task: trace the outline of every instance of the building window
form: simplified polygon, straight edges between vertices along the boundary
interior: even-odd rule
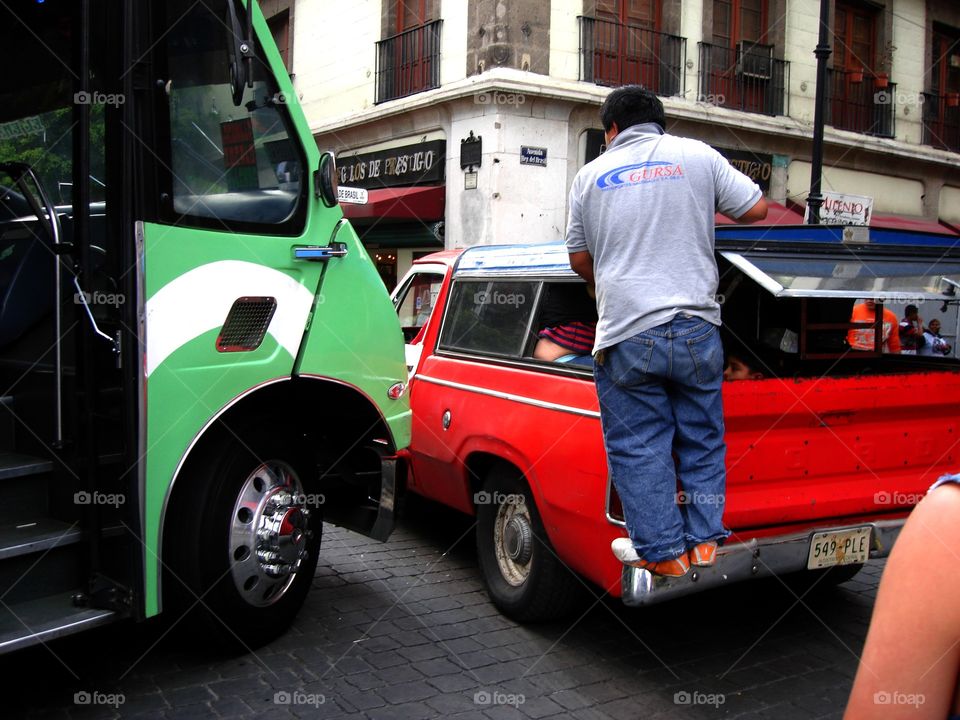
[[[395,14],[390,13],[395,20],[386,26],[389,36],[375,44],[377,61],[375,97],[378,103],[439,87],[440,19],[432,19],[434,3],[429,0],[395,0]]]
[[[960,152],[960,29],[935,24],[932,36],[932,53],[929,92],[925,93],[923,106],[924,118],[924,143],[942,149]]]
[[[830,94],[828,123],[839,129],[889,137],[894,136],[895,103],[891,100],[896,97],[895,87],[877,64],[877,30],[880,24],[880,11],[873,6],[851,0],[838,0],[836,4],[833,34],[833,62],[828,89]]]
[[[769,39],[768,0],[712,0],[713,31],[711,43],[700,43],[700,76],[699,101],[739,110],[770,115],[781,115],[786,113],[786,92],[789,76],[789,64],[775,57],[776,48]]]
[[[595,17],[581,17],[581,78],[598,84],[616,86],[630,84],[639,84],[661,95],[674,95],[682,92],[683,65],[685,59],[685,42],[683,38],[661,32],[661,0],[596,0]]]

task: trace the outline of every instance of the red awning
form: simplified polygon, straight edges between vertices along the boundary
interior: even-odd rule
[[[772,201],[767,199],[768,211],[767,218],[757,224],[768,225],[803,225],[803,214],[781,204]],[[735,224],[734,221],[719,213],[716,213],[715,218],[716,225],[727,224]]]
[[[368,191],[368,202],[364,204],[342,203],[341,206],[345,217],[351,220],[372,219],[438,221],[443,219],[445,206],[445,186],[417,186],[407,187],[372,189]]]
[[[871,218],[870,226],[877,228],[924,232],[953,235],[960,235],[953,226],[938,221],[904,217],[879,215],[873,214]]]

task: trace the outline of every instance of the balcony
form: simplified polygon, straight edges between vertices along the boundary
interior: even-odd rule
[[[700,43],[698,100],[722,107],[753,113],[775,116],[787,114],[787,89],[789,82],[789,62],[773,58],[773,46],[742,42],[735,48],[728,48],[706,43]]]
[[[831,69],[828,73],[826,112],[826,123],[837,129],[890,138],[895,136],[896,84],[891,82],[884,88],[878,87],[877,78],[868,73],[852,71]]]
[[[600,85],[615,86],[634,84],[641,85],[659,95],[669,96],[682,94],[684,90],[683,68],[686,57],[686,38],[658,32],[637,26],[580,16],[580,79]]]
[[[931,93],[923,93],[923,143],[937,148],[960,153],[960,93],[949,93],[942,95]]]
[[[402,32],[376,43],[375,103],[381,103],[439,87],[440,67],[440,39],[441,19]]]

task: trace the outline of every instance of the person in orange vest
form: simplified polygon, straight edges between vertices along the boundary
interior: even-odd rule
[[[899,334],[899,322],[896,313],[885,307],[883,311],[882,336],[882,352],[899,354],[901,350]],[[848,330],[847,339],[850,349],[865,351],[873,351],[875,347],[874,328],[859,327]],[[849,322],[865,322],[874,323],[876,318],[876,303],[872,298],[856,302]]]

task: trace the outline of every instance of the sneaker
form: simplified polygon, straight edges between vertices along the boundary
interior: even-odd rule
[[[689,559],[691,565],[699,567],[710,567],[715,564],[718,544],[714,541],[708,541],[697,545],[689,551]]]
[[[639,557],[630,539],[621,537],[614,540],[611,545],[612,552],[618,560],[624,564],[646,570],[654,574],[670,577],[682,577],[687,573],[690,567],[688,557],[686,553],[676,558],[655,562],[647,561]]]

